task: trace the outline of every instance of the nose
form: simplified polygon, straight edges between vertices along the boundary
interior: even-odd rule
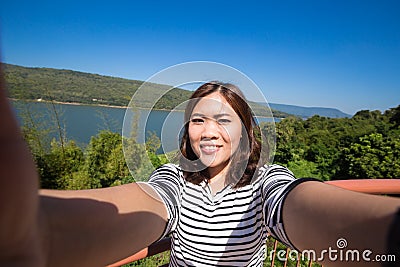
[[[204,124],[203,130],[202,133],[202,139],[218,139],[219,137],[219,127],[218,123],[214,120],[208,119]]]

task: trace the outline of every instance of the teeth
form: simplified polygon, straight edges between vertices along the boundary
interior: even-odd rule
[[[202,145],[201,148],[205,153],[214,153],[218,151],[221,146],[215,145]]]
[[[216,151],[219,146],[215,145],[201,145],[201,147],[203,150],[204,151],[212,152]]]

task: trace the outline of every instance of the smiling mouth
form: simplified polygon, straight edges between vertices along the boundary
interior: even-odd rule
[[[206,154],[212,154],[218,152],[219,150],[222,146],[223,145],[206,144],[201,144],[200,147],[201,151]]]

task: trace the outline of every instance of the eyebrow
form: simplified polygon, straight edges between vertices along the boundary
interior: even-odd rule
[[[221,117],[227,116],[232,117],[232,115],[227,113],[219,113],[221,114],[217,114],[212,117],[216,119],[217,119]],[[199,117],[208,118],[209,116],[204,115],[206,114],[198,113],[194,113],[190,116],[192,117],[190,118],[198,116]]]

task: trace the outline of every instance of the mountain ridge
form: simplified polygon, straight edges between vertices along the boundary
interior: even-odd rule
[[[269,103],[270,108],[273,109],[298,116],[304,118],[308,118],[316,115],[324,117],[335,118],[348,118],[352,117],[352,115],[345,113],[340,110],[336,108],[318,107],[307,107],[287,104]]]
[[[9,97],[18,99],[31,100],[35,100],[39,99],[73,103],[92,104],[122,106],[127,106],[131,97],[144,81],[102,75],[71,70],[42,67],[27,67],[11,64],[1,63],[5,76],[6,83],[9,93]],[[316,115],[334,118],[351,117],[349,114],[344,113],[337,109],[330,108],[314,107],[306,107],[273,103],[268,104],[273,111],[274,117],[283,118],[292,115],[307,118]],[[173,109],[177,103],[181,103],[189,98],[192,92],[185,89],[175,88],[163,96],[154,108],[163,109]],[[143,104],[145,108],[148,103],[147,99],[143,99]],[[154,90],[160,90],[156,87],[161,87],[164,85],[154,85]]]

